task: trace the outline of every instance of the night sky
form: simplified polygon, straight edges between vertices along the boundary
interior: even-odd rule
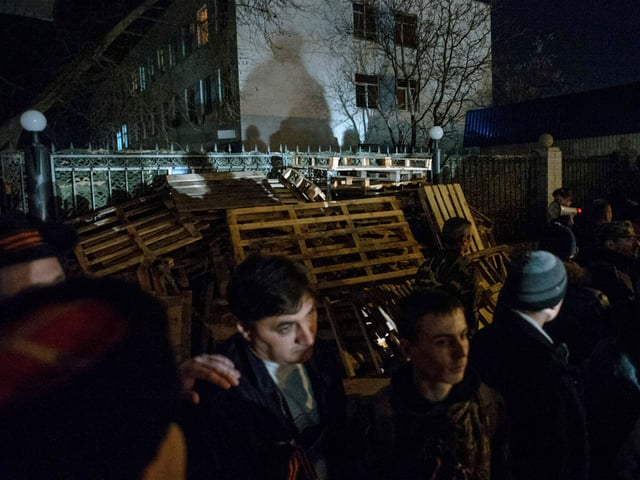
[[[640,0],[501,0],[502,6],[496,13],[494,24],[496,28],[509,23],[524,31],[543,35],[553,34],[550,48],[554,56],[554,60],[573,92],[640,81]],[[55,22],[49,22],[30,18],[7,15],[0,16],[0,120],[11,114],[11,110],[20,111],[29,105],[30,98],[54,76],[57,68],[74,57],[83,43],[103,34],[141,0],[57,0],[56,5]],[[511,52],[516,61],[519,52]]]
[[[640,1],[633,0],[501,0],[503,5],[493,23],[496,28],[508,22],[512,22],[530,33],[537,33],[543,36],[553,33],[553,38],[550,42],[551,53],[555,56],[555,62],[570,84],[572,92],[582,91],[640,81]]]

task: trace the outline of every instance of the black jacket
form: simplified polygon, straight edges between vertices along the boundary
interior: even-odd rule
[[[584,480],[588,477],[589,455],[584,407],[577,374],[555,351],[554,346],[536,328],[514,312],[505,308],[499,308],[492,324],[478,333],[471,343],[471,363],[485,383],[497,390],[504,398],[510,425],[510,446],[513,477],[522,480]]]
[[[363,464],[359,478],[371,480],[415,480],[427,478],[441,480],[497,480],[509,479],[506,414],[502,398],[499,394],[482,383],[474,373],[468,371],[461,383],[454,385],[446,399],[438,402],[429,401],[420,396],[412,382],[412,369],[410,364],[399,369],[392,377],[391,385],[383,390],[374,398],[369,407],[369,434],[366,440],[368,450],[361,460]]]
[[[252,354],[247,342],[237,333],[216,351],[230,358],[241,373],[240,386],[226,390],[205,382],[196,383],[195,390],[200,394],[200,403],[196,406],[186,406],[183,419],[188,448],[189,479],[276,479],[287,478],[288,465],[293,453],[302,448],[312,463],[318,456],[326,458],[330,480],[343,474],[341,441],[344,437],[341,432],[345,425],[345,410],[346,398],[342,383],[342,374],[334,350],[328,345],[317,342],[311,359],[305,363],[317,404],[320,422],[318,427],[305,430],[302,434],[298,432],[284,398],[270,376],[263,362]]]

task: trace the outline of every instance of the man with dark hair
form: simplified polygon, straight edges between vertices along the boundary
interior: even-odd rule
[[[573,191],[565,187],[561,187],[556,189],[552,192],[553,202],[555,202],[561,207],[570,207],[573,203]],[[570,227],[573,227],[574,223],[574,215],[563,215],[554,220]]]
[[[186,448],[181,430],[173,421],[176,416],[179,398],[178,372],[167,334],[167,318],[160,303],[132,285],[106,280],[75,279],[56,285],[23,292],[5,300],[0,306],[0,468],[3,478],[20,479],[135,479],[186,478]]]
[[[241,375],[238,387],[227,390],[202,382],[194,386],[201,400],[197,406],[190,405],[185,417],[190,462],[189,468],[192,478],[238,479],[327,478],[349,478],[338,459],[343,453],[346,396],[342,384],[342,373],[336,352],[327,350],[327,345],[316,341],[317,315],[314,295],[303,265],[282,256],[251,255],[238,265],[231,278],[228,289],[228,298],[231,309],[237,320],[237,332],[216,351],[232,360]]]
[[[370,447],[363,461],[363,479],[453,479],[462,478],[470,480],[510,478],[508,472],[505,410],[502,399],[495,391],[483,384],[475,373],[467,369],[469,339],[461,301],[446,292],[433,290],[413,293],[401,301],[397,322],[401,353],[409,361],[392,375],[391,385],[380,392],[374,400],[368,440]]]
[[[444,249],[431,255],[427,259],[420,267],[416,275],[415,284],[415,290],[442,289],[461,299],[465,309],[465,315],[469,329],[469,335],[473,336],[478,328],[478,322],[475,311],[478,298],[478,276],[472,264],[466,259],[471,243],[471,224],[467,219],[460,217],[452,217],[443,223],[442,234],[442,240]]]
[[[575,373],[568,364],[566,345],[555,343],[542,327],[558,316],[567,288],[567,274],[561,259],[546,251],[532,251],[513,258],[499,298],[492,324],[478,332],[471,345],[471,364],[487,384],[498,391],[504,398],[510,423],[510,446],[513,477],[524,480],[587,480],[589,467],[588,446],[584,408]]]

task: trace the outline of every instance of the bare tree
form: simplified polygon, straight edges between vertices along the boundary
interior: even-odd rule
[[[342,67],[332,92],[344,106],[345,115],[354,125],[358,125],[362,138],[366,143],[373,137],[380,137],[383,128],[393,145],[406,145],[413,150],[420,142],[428,141],[428,129],[434,125],[452,128],[461,122],[467,109],[476,106],[482,101],[489,102],[491,58],[490,8],[486,4],[471,0],[381,0],[374,2],[364,0],[353,4],[353,11],[343,11],[343,15],[334,24],[336,29],[324,40],[335,56],[343,56]],[[371,77],[377,79],[377,86],[373,85]],[[363,78],[365,84],[357,85]]]
[[[528,31],[519,30],[512,34],[496,40],[494,52],[494,103],[499,104],[507,104],[567,93],[571,88],[557,65],[557,54],[553,52],[557,41],[553,33],[541,34]],[[513,51],[520,52],[518,60],[514,61]]]

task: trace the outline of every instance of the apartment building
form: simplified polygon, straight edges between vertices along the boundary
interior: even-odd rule
[[[225,148],[257,150],[346,148],[364,144],[419,147],[428,143],[428,129],[437,123],[452,135],[461,131],[465,112],[470,106],[489,105],[491,92],[490,13],[486,3],[469,0],[455,0],[444,4],[436,0],[411,1],[405,0],[300,0],[267,18],[231,0],[174,0],[161,19],[148,29],[120,68],[121,73],[100,90],[103,99],[119,98],[94,112],[102,135],[111,136],[119,148],[152,148],[172,143],[183,148]]]

